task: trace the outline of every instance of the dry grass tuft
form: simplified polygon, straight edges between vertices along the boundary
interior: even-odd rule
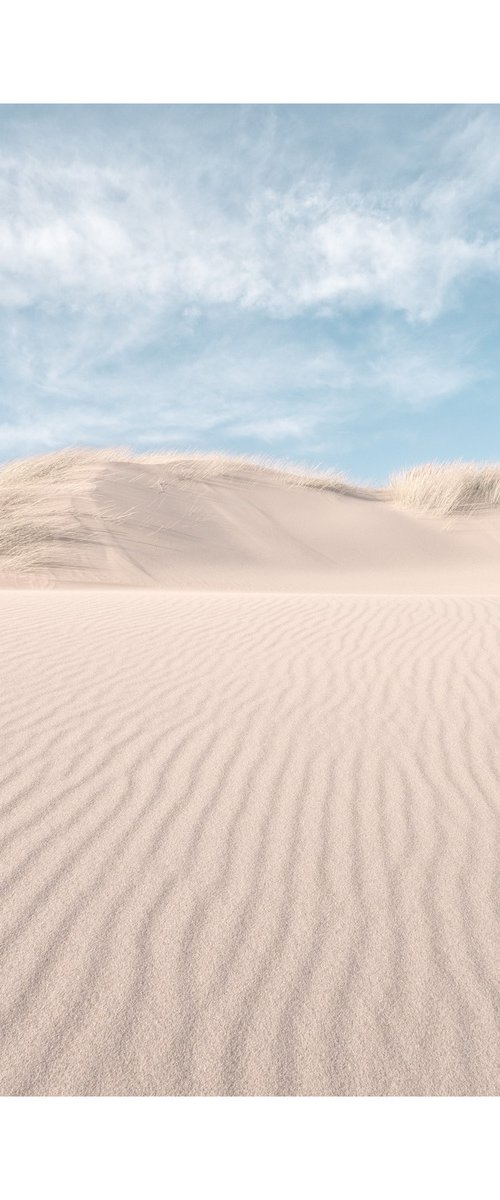
[[[11,462],[0,468],[0,558],[3,567],[16,573],[24,573],[44,561],[50,545],[71,535],[74,525],[63,498],[67,493],[69,480],[73,478],[78,459],[77,452],[70,451],[59,454],[48,455]]]
[[[71,494],[78,487],[82,488],[89,474],[89,465],[95,460],[108,459],[108,452],[92,452],[76,449],[69,450],[9,462],[0,467],[0,560],[3,568],[18,574],[23,574],[44,563],[55,544],[78,536],[77,525],[71,511]]]
[[[458,460],[448,463],[427,463],[396,474],[389,481],[390,498],[403,506],[444,516],[465,513],[500,506],[500,464],[483,464]]]
[[[263,457],[232,456],[221,454],[183,453],[170,452],[162,454],[157,453],[134,456],[133,461],[164,466],[167,472],[163,480],[163,486],[167,486],[169,478],[207,482],[214,480],[255,479],[284,484],[288,486],[309,487],[352,493],[359,490],[338,473],[324,471],[320,469],[312,470],[310,466],[291,463],[287,461]]]

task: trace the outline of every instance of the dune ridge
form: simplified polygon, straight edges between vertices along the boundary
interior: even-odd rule
[[[0,469],[0,587],[157,587],[180,590],[274,591],[497,594],[500,589],[500,468],[471,464],[429,464],[396,477],[387,490],[363,489],[332,473],[316,473],[291,465],[218,455],[156,454],[137,456],[121,449],[100,451],[73,450],[8,464]]]
[[[494,598],[233,594],[101,589],[90,592],[3,591],[0,600],[2,667],[0,715],[3,743],[0,831],[3,913],[0,947],[0,1087],[12,1095],[257,1095],[464,1095],[497,1094],[500,1079],[497,970],[498,868],[498,602]]]

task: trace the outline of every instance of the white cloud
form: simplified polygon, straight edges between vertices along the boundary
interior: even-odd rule
[[[281,316],[340,307],[379,305],[406,313],[411,320],[431,320],[442,311],[453,288],[471,273],[500,269],[500,236],[464,229],[461,217],[465,201],[449,163],[445,174],[391,194],[368,190],[344,195],[330,182],[290,182],[280,188],[261,185],[227,206],[221,194],[147,161],[126,157],[119,167],[77,160],[66,164],[42,149],[39,157],[11,154],[0,159],[0,300],[4,305],[20,306],[38,302],[69,303],[79,306],[168,308],[228,305]],[[491,167],[483,146],[492,132],[482,127],[481,152],[456,135],[455,160],[466,152],[476,154],[475,191],[491,188]]]
[[[461,391],[470,383],[475,382],[478,373],[460,361],[444,361],[431,351],[424,352],[393,346],[392,351],[386,352],[370,364],[367,374],[377,391],[387,391],[390,401],[397,401],[399,407],[426,407]]]
[[[298,442],[307,450],[374,408],[406,411],[457,395],[478,375],[467,362],[466,339],[433,338],[438,319],[457,308],[463,286],[477,275],[494,279],[500,270],[500,233],[495,210],[500,183],[499,120],[492,112],[448,112],[419,143],[419,170],[410,170],[415,146],[388,149],[395,178],[355,165],[352,154],[323,159],[282,139],[281,117],[273,113],[260,144],[247,137],[225,145],[222,137],[183,143],[182,137],[141,150],[137,142],[63,138],[6,146],[0,154],[0,329],[4,414],[0,438],[8,453],[25,451],[28,437],[45,448],[70,442],[131,440],[137,444],[191,444],[243,438],[275,445]],[[377,330],[386,324],[392,335],[377,343]],[[366,162],[376,166],[373,146]]]
[[[194,356],[185,352],[163,364],[161,371],[148,359],[138,367],[135,361],[107,375],[105,395],[97,372],[84,370],[86,342],[72,344],[71,330],[59,344],[42,339],[30,364],[25,363],[10,406],[11,425],[5,420],[0,439],[10,453],[12,444],[22,445],[33,429],[44,445],[125,441],[140,445],[205,444],[206,440],[224,441],[251,438],[265,443],[301,439],[306,446],[313,442],[321,426],[340,426],[352,408],[350,363],[340,351],[328,345],[314,349],[298,341],[266,339],[258,332],[234,343],[228,335],[197,348]],[[35,386],[35,380],[43,378],[43,387]]]
[[[240,437],[256,439],[264,442],[271,443],[291,438],[310,441],[311,435],[316,428],[318,421],[317,415],[308,412],[296,417],[272,417],[243,422],[229,427],[229,434],[233,433]]]

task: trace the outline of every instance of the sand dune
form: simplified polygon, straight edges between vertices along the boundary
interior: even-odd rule
[[[500,1080],[497,953],[499,765],[498,602],[492,598],[178,593],[104,589],[91,591],[4,591],[0,598],[2,665],[0,720],[3,738],[0,824],[2,881],[0,1081],[7,1094],[496,1094]]]
[[[390,498],[392,493],[367,491],[328,477],[304,476],[221,457],[134,459],[108,451],[105,456],[76,454],[48,456],[19,468],[14,464],[0,482],[0,581],[5,586],[65,587],[78,586],[162,587],[177,590],[270,591],[499,594],[500,590],[500,510],[492,508],[441,517],[403,509]],[[410,479],[412,501],[424,491],[424,502],[429,503],[428,470],[423,485]],[[447,482],[443,496],[447,501],[456,494]],[[438,469],[429,479],[442,479]]]
[[[401,483],[403,499],[454,510],[451,519],[407,511],[385,493],[365,492],[334,478],[308,478],[238,460],[141,459],[71,453],[7,468],[0,481],[0,722],[2,750],[0,801],[0,1089],[7,1094],[393,1095],[497,1094],[500,1080],[498,973],[499,660],[500,512],[492,508],[463,513],[463,496],[477,495],[477,473],[444,472],[444,492],[427,468]],[[490,490],[497,476],[480,476]]]

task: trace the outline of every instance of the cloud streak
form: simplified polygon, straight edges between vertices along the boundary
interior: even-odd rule
[[[176,172],[159,172],[158,165],[127,157],[118,168],[77,158],[67,163],[42,148],[37,158],[8,154],[0,158],[0,296],[3,304],[13,308],[47,301],[102,307],[127,305],[171,309],[180,305],[231,306],[283,317],[319,310],[376,305],[402,312],[411,320],[432,320],[441,313],[453,289],[473,274],[500,271],[500,239],[494,230],[468,231],[459,198],[463,178],[458,170],[393,194],[374,189],[345,194],[336,190],[334,180],[291,180],[285,187],[258,187],[228,208],[223,197],[208,194],[199,180],[189,183]],[[479,159],[487,189],[491,188],[491,161],[483,153]],[[221,174],[230,173],[227,159],[219,152]]]
[[[494,352],[480,361],[480,335],[471,315],[479,300],[498,288],[500,253],[496,200],[500,183],[499,116],[495,109],[401,110],[401,129],[385,110],[285,109],[84,111],[7,111],[0,163],[0,332],[4,453],[24,440],[44,445],[91,438],[146,441],[254,443],[286,450],[299,441],[308,453],[366,419],[366,414],[415,411],[446,403],[497,370]]]

